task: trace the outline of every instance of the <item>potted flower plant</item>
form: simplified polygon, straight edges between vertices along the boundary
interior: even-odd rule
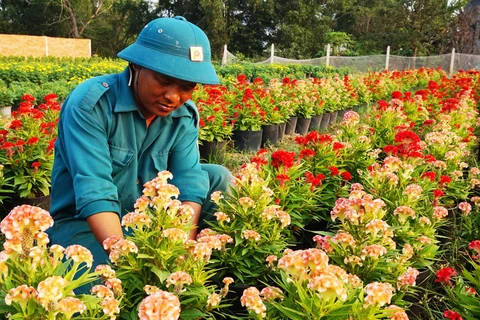
[[[197,237],[198,241],[203,242],[220,235],[227,235],[233,240],[224,244],[223,249],[212,252],[212,262],[206,267],[216,270],[216,277],[220,280],[227,276],[234,278],[236,284],[245,285],[263,285],[271,280],[272,273],[268,266],[265,262],[276,257],[287,247],[289,236],[290,215],[275,204],[275,196],[265,180],[260,177],[256,164],[248,162],[240,171],[228,193],[215,192],[211,197],[218,207],[218,211],[214,215],[217,221],[210,224],[210,229],[204,229]]]
[[[44,208],[48,209],[49,203],[48,197],[50,192],[50,177],[53,164],[53,149],[57,134],[57,124],[60,107],[55,94],[50,94],[44,97],[45,102],[36,106],[34,96],[28,94],[23,96],[17,111],[12,112],[12,118],[4,124],[3,130],[0,131],[0,155],[5,159],[3,168],[5,178],[12,179],[13,199],[31,199],[42,197]]]
[[[199,126],[199,146],[201,158],[209,160],[212,157],[218,157],[219,162],[223,160],[227,141],[231,140],[233,129],[233,125],[228,118],[228,114],[229,102],[225,100],[224,93],[227,87],[221,86],[202,86],[197,88],[194,94],[194,98],[200,115]]]
[[[239,76],[232,90],[226,96],[231,102],[229,113],[230,120],[233,124],[233,138],[235,143],[235,147],[240,151],[245,150],[256,151],[260,148],[262,136],[262,127],[266,120],[266,113],[258,102],[255,97],[255,88],[246,82],[246,77]]]

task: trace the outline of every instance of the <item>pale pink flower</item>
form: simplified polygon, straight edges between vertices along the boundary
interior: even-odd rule
[[[448,211],[445,207],[441,206],[435,206],[434,209],[433,214],[433,218],[440,220],[448,216]]]
[[[421,225],[431,225],[431,222],[429,218],[427,217],[426,217],[423,216],[419,218],[419,221]]]
[[[218,222],[228,222],[226,223],[230,222],[230,219],[228,215],[223,212],[215,212],[214,215],[216,218]]]
[[[343,118],[344,120],[342,124],[347,125],[354,125],[359,123],[360,119],[360,117],[358,113],[354,111],[348,111],[344,114]]]
[[[224,246],[224,244],[219,236],[220,235],[210,235],[208,236],[203,236],[199,238],[198,239],[198,243],[205,243],[209,245],[212,249],[221,250]]]
[[[122,287],[122,283],[120,279],[116,278],[111,278],[106,281],[105,282],[105,286],[106,286],[113,291],[113,292],[116,296],[120,296],[121,295],[123,291]]]
[[[353,288],[360,288],[363,286],[363,282],[361,280],[357,275],[352,274],[348,274],[347,277],[348,278],[347,283]]]
[[[384,255],[387,253],[387,249],[383,246],[375,244],[370,245],[366,246],[361,250],[361,257],[363,261],[367,257],[369,257],[375,259],[379,258],[379,257]]]
[[[207,263],[210,259],[212,253],[212,249],[209,244],[205,243],[197,243],[194,248],[193,253],[195,260],[203,260]]]
[[[273,267],[274,263],[274,262],[278,261],[278,257],[275,255],[269,255],[266,259],[266,261],[270,267]]]
[[[414,255],[414,251],[413,247],[409,244],[404,244],[404,246],[402,250],[402,256],[406,259],[404,260],[408,260]]]
[[[99,265],[97,265],[95,269],[95,272],[98,272],[101,276],[103,281],[105,281],[111,278],[115,278],[116,276],[116,272],[109,265],[101,264]]]
[[[349,264],[353,266],[359,265],[357,266],[363,266],[363,261],[360,257],[353,255],[352,255],[344,258],[344,262],[345,264]]]
[[[109,256],[110,259],[112,263],[116,264],[119,260],[122,257],[127,255],[131,253],[138,253],[138,248],[134,242],[126,239],[121,238],[111,246],[111,250]],[[105,241],[104,244],[105,246]]]
[[[90,291],[90,292],[98,297],[103,299],[106,298],[113,298],[114,296],[114,294],[112,290],[106,286],[104,285],[94,285]]]
[[[395,290],[393,286],[388,283],[374,282],[366,285],[364,291],[367,295],[364,300],[364,306],[367,307],[372,305],[376,305],[380,307],[391,302],[391,299]]]
[[[221,300],[221,296],[220,295],[216,293],[212,293],[212,294],[208,296],[207,303],[207,308],[210,308],[208,309],[215,307],[219,305]]]
[[[243,207],[244,210],[246,210],[250,208],[255,208],[255,201],[249,197],[243,197],[239,199],[238,200],[239,204]]]
[[[327,268],[329,259],[327,254],[323,251],[319,249],[313,248],[309,249],[306,249],[301,252],[302,257],[312,271],[317,270],[324,270]]]
[[[91,267],[93,263],[93,256],[90,251],[86,248],[82,246],[78,245],[70,245],[65,249],[64,253],[66,257],[72,259],[76,264],[84,263],[89,267]]]
[[[421,244],[431,244],[433,240],[428,237],[423,235],[419,237],[418,236],[417,241]]]
[[[166,286],[169,287],[172,285],[174,286],[174,292],[177,293],[181,292],[183,290],[183,286],[192,284],[193,280],[191,276],[187,273],[182,271],[178,271],[171,274],[170,275],[166,280]]]
[[[327,272],[321,272],[310,278],[308,284],[308,288],[320,292],[323,299],[328,300],[337,298],[342,301],[345,301],[347,297],[347,293],[343,285],[343,282],[338,279],[338,277],[331,273]]]
[[[23,307],[26,307],[27,304],[30,299],[36,299],[37,295],[37,291],[32,287],[25,284],[24,284],[14,288],[10,289],[6,295],[4,299],[6,304],[11,305],[13,301],[19,304]]]
[[[121,225],[125,227],[125,230],[128,230],[130,228],[140,230],[145,226],[147,226],[151,223],[151,219],[146,213],[142,212],[131,212],[123,216]]]
[[[281,225],[282,228],[284,228],[291,224],[291,219],[290,215],[286,212],[281,210],[277,210],[276,212],[276,216],[279,221],[280,221]]]
[[[339,244],[344,248],[345,248],[349,247],[354,248],[356,244],[356,240],[354,239],[352,235],[347,232],[338,232],[335,236],[331,238],[332,242]]]
[[[57,310],[61,313],[64,314],[67,319],[69,319],[76,313],[82,313],[87,309],[85,304],[79,299],[74,297],[66,297],[58,302],[57,306]]]
[[[389,226],[390,227],[385,221],[378,219],[374,219],[365,225],[366,232],[375,236],[376,234],[380,232],[383,233],[388,230]]]
[[[404,194],[408,196],[410,200],[417,200],[421,197],[423,190],[421,186],[417,184],[409,184],[405,189],[403,193]]]
[[[218,205],[219,204],[221,199],[224,199],[224,197],[221,191],[216,191],[211,194],[210,198],[214,203]]]
[[[315,235],[312,239],[316,244],[317,248],[321,249],[326,252],[329,253],[333,251],[333,248],[329,241],[331,240],[331,236],[326,235],[328,236]]]
[[[465,216],[469,215],[472,210],[472,206],[467,202],[462,202],[458,204],[458,208],[461,210],[463,215]]]
[[[384,309],[393,311],[392,312],[392,314],[388,316],[388,319],[393,320],[409,320],[409,318],[406,312],[401,308],[395,305],[391,305]]]
[[[36,233],[35,232],[34,237],[33,237],[37,244],[37,246],[44,247],[48,246],[47,245],[50,241],[47,233],[43,232],[44,231],[40,231]]]
[[[470,170],[470,174],[473,175],[479,175],[480,173],[480,169],[476,167],[472,167]]]
[[[281,289],[277,287],[266,287],[261,290],[260,295],[264,300],[271,300],[282,299],[283,297],[283,293]]]
[[[413,286],[416,285],[416,279],[419,274],[419,272],[416,268],[408,267],[406,272],[398,277],[397,280],[397,289],[406,288],[409,286]]]
[[[480,204],[480,196],[474,196],[472,197],[471,197],[470,201],[472,201],[477,208]]]
[[[164,230],[163,229],[162,236],[174,242],[181,242],[181,243],[185,242],[188,238],[188,234],[184,230],[177,228],[169,228]]]
[[[254,287],[250,287],[246,289],[245,289],[240,299],[241,303],[241,305],[245,307],[249,310],[254,312],[256,314],[263,318],[266,316],[266,308],[260,296],[260,293],[258,289]]]
[[[155,292],[143,299],[139,306],[138,317],[139,315],[139,320],[157,320],[162,319],[175,320],[179,318],[181,310],[180,306],[180,302],[177,296],[171,293],[164,291],[158,291],[160,292]]]
[[[104,314],[109,316],[111,320],[115,320],[117,315],[120,314],[120,309],[119,305],[120,305],[119,301],[115,298],[107,297],[99,304],[102,306]]]
[[[294,251],[286,251],[283,257],[278,260],[277,267],[283,270],[289,275],[297,279],[303,280],[308,278],[308,262],[304,259],[302,255],[303,251],[301,250]]]
[[[37,301],[48,311],[52,311],[56,309],[56,305],[64,296],[63,289],[68,285],[68,281],[60,276],[51,276],[42,281],[38,284],[37,289],[38,294],[37,297]]]
[[[260,234],[257,232],[253,230],[246,230],[242,231],[242,238],[248,240],[259,241],[261,238]]]
[[[407,206],[399,206],[394,210],[393,214],[397,216],[400,223],[405,223],[409,217],[411,218],[415,218],[416,215],[414,210],[411,208]]]
[[[143,289],[144,289],[144,291],[148,294],[146,295],[151,295],[153,293],[162,291],[161,289],[156,286],[150,285],[145,285]]]

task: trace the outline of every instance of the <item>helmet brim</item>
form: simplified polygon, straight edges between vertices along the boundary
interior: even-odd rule
[[[203,84],[219,84],[220,82],[213,65],[210,61],[202,61],[196,62],[181,56],[165,53],[142,45],[135,42],[120,52],[118,53],[118,57],[154,71],[163,74],[182,80]]]

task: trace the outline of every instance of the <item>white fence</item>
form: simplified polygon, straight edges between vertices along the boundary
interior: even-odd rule
[[[432,68],[440,67],[452,75],[460,70],[480,69],[480,55],[476,55],[456,53],[454,48],[450,54],[431,56],[410,57],[390,55],[390,47],[387,48],[387,53],[382,55],[360,56],[329,56],[330,45],[327,46],[327,56],[313,59],[296,60],[279,57],[274,55],[274,45],[271,46],[271,54],[268,59],[255,63],[258,64],[302,64],[331,66],[337,68],[347,67],[355,70],[359,72],[380,71],[387,70],[401,70],[416,69],[421,67]],[[227,46],[225,44],[222,65],[226,65],[241,61],[227,50]]]

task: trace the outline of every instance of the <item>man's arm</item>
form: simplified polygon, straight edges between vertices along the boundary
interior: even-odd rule
[[[103,241],[108,238],[112,236],[118,236],[123,238],[123,232],[121,226],[120,220],[118,214],[114,212],[102,212],[92,215],[87,218],[87,221],[93,234],[103,248]]]
[[[182,204],[188,205],[193,208],[194,214],[192,218],[192,225],[195,227],[190,231],[189,238],[191,240],[195,240],[197,233],[198,223],[200,218],[201,210],[201,205],[197,203],[188,201],[184,201],[186,202],[182,202]]]

